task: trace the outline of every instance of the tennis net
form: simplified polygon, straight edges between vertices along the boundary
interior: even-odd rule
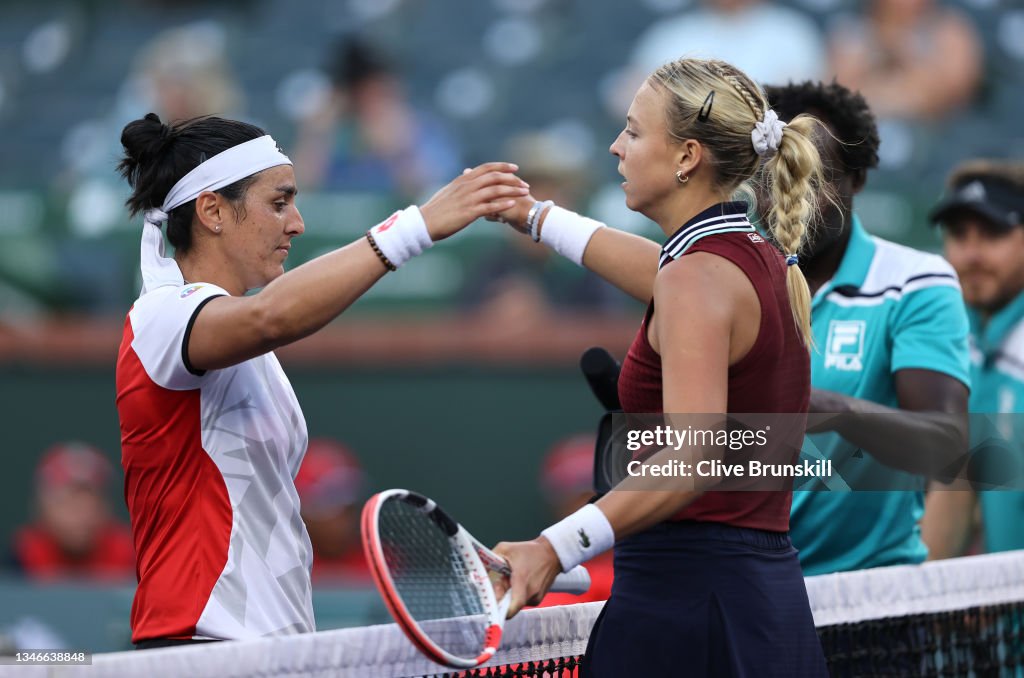
[[[985,676],[1024,675],[1024,551],[807,578],[807,587],[816,624],[833,676],[909,675],[914,676]],[[590,629],[603,603],[587,603],[526,611],[508,623],[500,651],[488,665],[472,671],[447,670],[422,657],[394,624],[250,641],[97,655],[91,667],[50,667],[45,675],[82,677],[163,676],[198,678],[205,676],[281,676],[298,677],[357,676],[361,678],[404,676],[577,676]]]

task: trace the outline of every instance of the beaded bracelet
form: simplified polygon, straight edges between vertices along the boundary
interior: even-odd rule
[[[366,231],[366,237],[372,249],[389,271],[396,271],[397,267],[386,257],[379,247],[370,230]]]

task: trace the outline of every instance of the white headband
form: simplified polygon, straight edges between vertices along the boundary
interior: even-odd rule
[[[141,265],[143,280],[142,294],[164,284],[182,284],[183,276],[175,261],[164,256],[164,238],[159,226],[168,220],[168,212],[195,199],[203,192],[219,190],[249,176],[272,167],[292,164],[289,158],[279,150],[276,143],[269,134],[232,147],[201,163],[178,181],[170,190],[160,208],[146,211],[141,246]]]

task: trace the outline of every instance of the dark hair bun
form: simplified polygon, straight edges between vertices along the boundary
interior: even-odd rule
[[[158,160],[174,137],[174,130],[169,126],[162,123],[158,115],[154,113],[149,113],[143,118],[129,123],[124,129],[121,136],[121,142],[125,150],[126,156],[137,165],[147,166]]]
[[[133,193],[126,202],[133,215],[148,209],[161,206],[170,190],[180,179],[206,159],[234,146],[264,135],[263,130],[248,123],[207,116],[165,125],[155,113],[149,113],[143,118],[130,122],[120,136],[125,152],[116,169],[128,181]],[[194,206],[180,212],[180,222],[173,213],[168,223],[168,236],[172,245],[184,251],[188,249],[189,230],[194,210]],[[237,199],[242,192],[236,183],[234,192],[229,185],[218,191],[230,199]]]

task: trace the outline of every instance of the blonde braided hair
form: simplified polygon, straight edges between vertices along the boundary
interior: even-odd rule
[[[669,134],[675,140],[696,139],[704,146],[712,174],[713,186],[731,195],[745,182],[750,181],[762,166],[762,158],[756,153],[751,140],[751,130],[764,119],[769,107],[761,89],[743,73],[730,64],[721,61],[683,58],[666,64],[649,76],[649,83],[669,94],[666,98]],[[812,140],[818,121],[811,116],[799,115],[783,128],[778,151],[764,162],[761,177],[772,195],[773,207],[767,225],[770,234],[790,260],[799,253],[807,235],[814,204],[813,193],[821,183],[821,159]],[[810,292],[799,265],[787,266],[787,290],[795,322],[807,347],[814,345],[810,324]],[[708,92],[716,92],[711,111],[705,116],[702,112]]]

